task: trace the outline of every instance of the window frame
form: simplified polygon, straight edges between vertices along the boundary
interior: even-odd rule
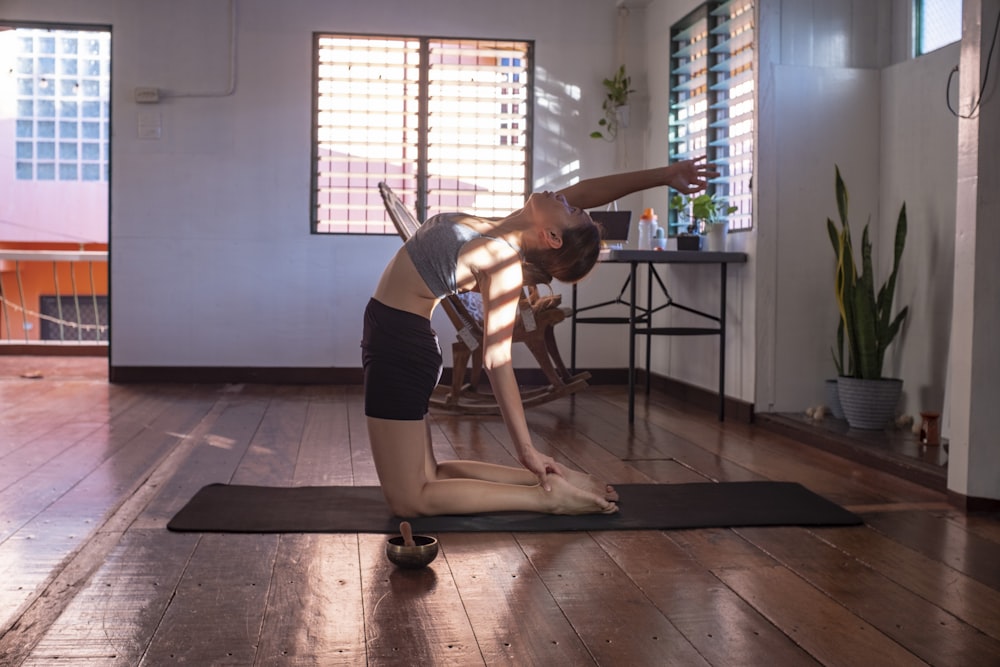
[[[756,8],[753,0],[710,0],[701,4],[672,26],[670,31],[669,88],[670,152],[675,161],[705,155],[709,162],[717,164],[722,175],[709,183],[708,192],[716,194],[739,207],[739,211],[730,216],[730,231],[740,232],[753,230],[752,190],[754,138],[757,104],[753,53],[756,49]],[[729,153],[732,146],[730,131],[749,121],[741,152],[735,155]],[[737,96],[734,104],[728,81],[741,76],[752,90]],[[668,217],[668,232],[672,237],[682,231],[682,224],[676,211],[670,210]],[[747,38],[739,36],[752,30],[748,41],[734,54],[728,53],[729,42],[746,42]],[[750,6],[732,19],[727,17],[728,9],[740,3]],[[749,169],[733,170],[734,159],[742,155],[741,162],[750,161]],[[688,124],[693,117],[705,129],[691,133]],[[732,112],[748,102],[751,109],[732,116]],[[703,136],[703,141],[690,148],[691,138]],[[702,104],[705,111],[693,114],[688,112]],[[694,81],[694,90],[705,90],[697,95],[689,95]],[[727,66],[731,60],[739,68],[735,72]],[[703,58],[705,64],[692,65]]]
[[[310,185],[310,232],[317,235],[330,236],[358,235],[365,236],[395,235],[395,230],[385,210],[374,181],[367,184],[364,196],[366,217],[355,225],[361,229],[322,229],[323,224],[332,224],[320,216],[322,188],[320,181],[321,142],[320,104],[321,100],[321,43],[325,38],[419,42],[419,57],[417,63],[402,65],[403,69],[417,69],[418,80],[407,77],[402,83],[403,87],[416,86],[416,144],[405,144],[416,149],[416,158],[403,160],[401,174],[385,173],[385,179],[422,222],[433,207],[429,202],[432,179],[443,180],[447,175],[432,174],[429,165],[431,109],[431,71],[434,66],[432,45],[449,45],[474,44],[476,49],[487,49],[490,44],[502,45],[513,44],[523,53],[523,67],[518,71],[526,78],[510,85],[523,95],[523,111],[512,122],[523,123],[523,133],[515,133],[520,139],[520,152],[523,156],[523,187],[503,194],[520,199],[517,206],[505,210],[503,214],[515,209],[531,193],[535,94],[535,72],[534,39],[466,38],[452,36],[380,34],[327,31],[315,31],[313,35],[313,53]],[[364,177],[368,182],[381,174],[365,170]],[[331,221],[335,225],[352,226],[352,221]],[[415,188],[406,187],[405,181],[415,181]],[[385,158],[385,164],[391,164],[391,158]],[[351,190],[354,186],[347,184],[344,189]],[[464,206],[466,212],[477,213]],[[500,167],[508,163],[496,162]],[[458,193],[467,191],[459,187]],[[467,189],[470,194],[477,190]]]

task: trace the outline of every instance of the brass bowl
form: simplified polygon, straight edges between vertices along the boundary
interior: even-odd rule
[[[413,535],[414,546],[406,546],[402,536],[397,536],[389,539],[386,544],[386,555],[390,561],[401,568],[414,569],[425,567],[435,559],[438,553],[438,542],[436,538],[422,535]]]

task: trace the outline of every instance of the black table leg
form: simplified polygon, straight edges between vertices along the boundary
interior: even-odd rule
[[[634,423],[635,377],[635,347],[636,313],[636,262],[630,262],[630,288],[629,311],[629,365],[628,374],[629,396],[628,419],[629,424]]]
[[[577,286],[575,282],[572,286],[572,305],[571,328],[571,345],[570,372],[571,376],[576,376],[576,355],[577,333]]]
[[[727,264],[723,262],[719,264],[721,268],[720,309],[719,323],[720,331],[719,380],[719,421],[725,421],[725,369],[726,335],[726,317],[727,277]]]
[[[651,347],[652,335],[650,331],[652,324],[652,298],[653,276],[654,266],[650,263],[646,265],[647,273],[647,304],[645,316],[646,320],[645,324],[647,331],[646,338],[645,363],[646,395],[650,395],[651,383]]]

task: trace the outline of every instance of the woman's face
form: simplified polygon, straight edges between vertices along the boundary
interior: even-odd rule
[[[568,203],[563,195],[547,191],[539,193],[534,193],[529,197],[526,207],[531,213],[534,221],[540,227],[548,227],[553,226],[561,230],[572,228],[578,225],[593,224],[589,215],[581,209],[572,206]]]
[[[549,192],[542,192],[531,195],[526,203],[524,211],[530,218],[532,229],[522,234],[521,238],[524,255],[529,262],[536,264],[549,275],[562,282],[575,282],[587,274],[592,268],[597,259],[600,246],[600,228],[586,212],[568,203],[563,195]]]

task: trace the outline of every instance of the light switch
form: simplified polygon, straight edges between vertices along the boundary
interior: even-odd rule
[[[161,114],[157,111],[140,111],[138,114],[138,139],[161,139],[162,127]]]

